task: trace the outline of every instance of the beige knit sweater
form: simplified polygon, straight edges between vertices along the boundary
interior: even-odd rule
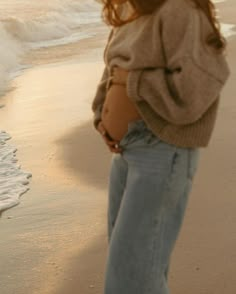
[[[136,105],[141,116],[153,133],[165,142],[181,147],[207,147],[215,124],[219,103],[220,93],[229,75],[229,70],[224,55],[216,52],[213,48],[206,44],[205,40],[213,29],[204,13],[195,7],[191,0],[167,0],[161,8],[151,14],[140,17],[130,23],[124,25],[117,30],[112,30],[113,34],[108,42],[105,52],[105,61],[106,65],[92,105],[95,127],[101,118],[101,112],[106,94],[108,80],[113,66],[117,65],[129,71],[126,89],[128,96]]]

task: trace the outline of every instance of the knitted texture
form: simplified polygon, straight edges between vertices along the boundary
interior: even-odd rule
[[[162,140],[180,147],[206,147],[209,143],[215,125],[221,92],[229,76],[229,69],[223,53],[216,52],[214,48],[207,45],[206,40],[213,29],[203,11],[194,6],[193,2],[189,0],[167,0],[161,8],[151,14],[142,16],[135,20],[116,29],[111,32],[105,52],[105,61],[106,65],[91,108],[95,112],[94,123],[95,127],[101,118],[101,112],[107,89],[106,85],[114,66],[118,66],[129,71],[127,82],[127,94],[130,100],[135,103],[140,114],[152,132]]]

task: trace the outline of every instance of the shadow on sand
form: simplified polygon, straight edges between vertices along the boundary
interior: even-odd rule
[[[110,163],[112,154],[106,146],[102,139],[93,126],[91,121],[89,121],[84,124],[78,127],[73,128],[70,132],[63,137],[58,139],[56,142],[61,147],[61,151],[62,159],[67,170],[71,170],[76,177],[87,185],[93,186],[97,188],[103,189],[107,189],[107,185],[109,170]]]

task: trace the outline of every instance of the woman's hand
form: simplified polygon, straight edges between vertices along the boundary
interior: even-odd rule
[[[129,72],[124,69],[117,66],[115,66],[112,71],[112,77],[113,75],[112,82],[115,84],[119,84],[126,85]]]
[[[102,136],[106,144],[111,152],[116,153],[122,153],[122,149],[119,146],[119,141],[115,141],[115,140],[109,138],[109,135],[108,135],[106,130],[102,122],[103,121],[100,121],[97,127],[97,129]]]

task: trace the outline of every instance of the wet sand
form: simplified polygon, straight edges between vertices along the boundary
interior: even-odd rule
[[[8,142],[18,147],[17,157],[23,169],[31,172],[33,176],[30,185],[30,191],[22,196],[20,205],[3,213],[0,223],[0,262],[1,294],[15,293],[19,294],[48,293],[58,292],[64,282],[71,283],[72,279],[69,273],[69,265],[77,260],[82,269],[85,264],[79,261],[98,237],[103,236],[104,244],[106,227],[105,221],[106,199],[105,190],[110,158],[110,154],[106,149],[99,137],[94,131],[91,121],[91,100],[103,67],[101,63],[79,63],[75,62],[43,66],[28,70],[24,75],[17,78],[15,82],[15,90],[8,94],[1,102],[4,106],[1,110],[1,128],[7,130],[13,138]],[[89,287],[82,280],[78,288]],[[88,275],[87,281],[93,283],[97,275],[92,278]],[[102,171],[99,167],[102,160]],[[101,154],[97,160],[96,154]]]
[[[108,249],[106,236],[107,182],[111,155],[92,126],[90,105],[103,67],[102,63],[86,62],[74,62],[40,66],[29,70],[15,80],[15,90],[7,94],[0,102],[6,106],[0,109],[1,129],[7,130],[14,138],[8,142],[18,147],[17,157],[23,169],[33,174],[29,192],[22,196],[20,205],[3,213],[0,223],[0,266],[1,294],[102,294],[106,258]],[[235,252],[236,242],[235,223],[236,201],[235,197],[236,185],[236,163],[235,159],[236,141],[236,102],[235,98],[236,64],[236,39],[229,44],[229,58],[232,74],[227,86],[223,92],[216,126],[210,145],[203,150],[199,168],[194,184],[184,224],[174,252],[170,274],[170,286],[173,293],[178,294],[188,293],[195,294],[236,294],[236,282],[235,278],[236,258]]]

